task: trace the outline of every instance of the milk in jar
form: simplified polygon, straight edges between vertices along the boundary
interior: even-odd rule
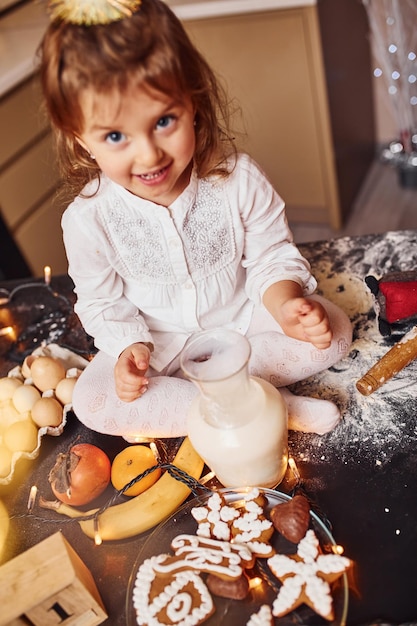
[[[193,401],[188,414],[188,435],[193,446],[216,476],[225,487],[237,487],[254,486],[273,488],[281,482],[286,471],[288,456],[287,407],[281,395],[270,383],[248,374],[248,363],[250,355],[250,344],[244,336],[234,331],[223,329],[217,329],[194,334],[188,341],[181,355],[181,366],[185,375],[196,384],[200,392]]]

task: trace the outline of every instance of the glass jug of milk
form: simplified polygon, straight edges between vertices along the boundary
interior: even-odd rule
[[[195,383],[200,392],[193,401],[188,414],[188,434],[194,448],[225,487],[236,487],[255,486],[273,488],[282,481],[287,468],[288,452],[287,407],[279,391],[269,383],[259,378],[249,375],[248,366],[251,349],[250,342],[238,332],[225,329],[217,329],[197,333],[189,338],[181,354],[181,368],[185,376]]]

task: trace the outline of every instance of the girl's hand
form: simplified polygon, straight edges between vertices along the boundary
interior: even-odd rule
[[[319,349],[325,349],[331,346],[332,332],[327,312],[321,304],[315,300],[302,296],[302,290],[299,284],[290,280],[284,280],[273,284],[265,291],[263,298],[263,304],[280,325],[286,335],[299,340],[309,342]]]
[[[130,402],[140,397],[146,392],[149,382],[145,375],[149,365],[151,351],[144,343],[134,343],[125,349],[120,355],[116,363],[114,370],[116,388],[116,392],[121,401]]]
[[[280,318],[280,323],[284,331],[287,335],[304,341],[308,341],[318,349],[325,349],[331,346],[332,332],[327,314],[324,308],[319,302],[303,297],[297,297],[287,300],[282,304]]]

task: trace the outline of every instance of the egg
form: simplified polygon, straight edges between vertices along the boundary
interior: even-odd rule
[[[72,377],[70,378],[65,378],[60,381],[57,386],[55,392],[56,396],[61,403],[65,405],[72,403],[72,396],[74,387],[77,381],[77,377]]]
[[[31,375],[30,370],[31,365],[36,357],[33,355],[28,355],[24,360],[21,369],[22,375],[26,378],[30,378]]]
[[[33,452],[37,446],[38,442],[38,430],[35,424],[31,420],[27,419],[28,420],[21,420],[10,425],[5,431],[3,437],[3,442],[11,452]]]
[[[39,356],[33,360],[30,368],[30,372],[33,383],[41,392],[56,388],[57,384],[65,377],[65,369],[61,362],[51,357],[45,356]]]
[[[15,390],[12,397],[12,401],[16,410],[20,413],[24,413],[31,410],[36,401],[41,398],[41,394],[39,390],[32,385],[28,384],[23,384]]]
[[[31,416],[34,423],[39,427],[57,427],[62,423],[63,417],[63,407],[57,399],[53,397],[41,397],[33,406],[31,410]]]
[[[13,403],[11,399],[2,404],[0,416],[0,420],[3,426],[6,427],[11,424],[22,419],[22,415],[18,412]]]
[[[7,400],[11,399],[16,388],[23,384],[21,380],[17,378],[13,377],[5,377],[0,379],[0,401]]]
[[[11,470],[12,458],[12,453],[4,444],[0,444],[0,477],[3,478],[9,475]]]

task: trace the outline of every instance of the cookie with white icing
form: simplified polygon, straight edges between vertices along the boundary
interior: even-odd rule
[[[247,626],[273,626],[274,622],[272,612],[270,606],[265,604],[261,606],[258,612],[253,614],[252,615],[246,625]]]
[[[239,516],[239,512],[234,507],[228,506],[224,497],[219,492],[215,492],[208,498],[206,506],[192,507],[191,514],[198,523],[197,535],[205,537],[228,541],[231,539],[231,524],[234,519]]]
[[[161,575],[170,575],[176,572],[187,570],[193,570],[216,575],[227,580],[237,579],[242,575],[244,570],[253,567],[255,560],[251,551],[247,545],[184,534],[176,537],[172,540],[171,545],[174,555],[169,555],[162,561],[154,566],[157,573]]]
[[[140,567],[137,574],[133,594],[133,603],[136,614],[136,621],[139,626],[172,626],[180,624],[187,624],[187,626],[197,626],[206,621],[216,610],[210,593],[200,576],[194,571],[183,571],[168,577],[159,577],[154,568],[166,559],[167,554],[161,554],[145,560]]]
[[[239,516],[234,519],[232,523],[232,529],[233,541],[246,544],[251,550],[255,556],[265,558],[273,555],[275,551],[270,541],[274,531],[274,527],[271,521],[264,516],[264,497],[257,488],[252,488],[244,497],[244,504],[242,508],[239,512]]]
[[[283,583],[273,604],[273,615],[279,617],[286,615],[304,603],[324,618],[330,621],[334,619],[333,601],[330,584],[343,575],[352,565],[352,561],[345,557],[334,553],[321,554],[319,543],[314,531],[310,529],[299,543],[296,554],[290,555],[277,554],[268,559],[268,564],[273,574]]]

